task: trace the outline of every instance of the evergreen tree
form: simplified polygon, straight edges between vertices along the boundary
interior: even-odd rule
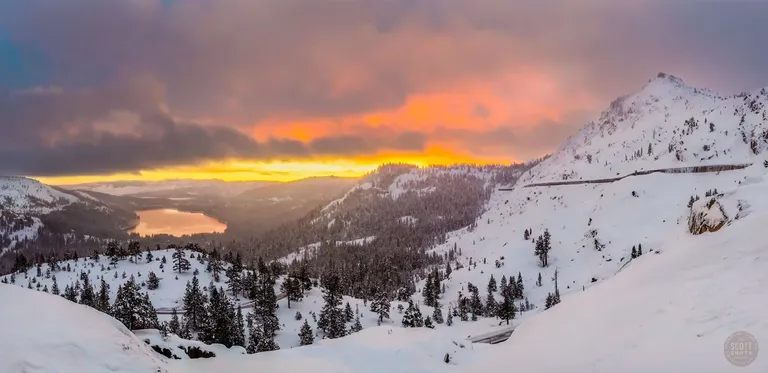
[[[85,277],[83,289],[80,295],[80,304],[82,304],[91,307],[96,308],[95,301],[95,296],[93,288],[89,281],[88,277]]]
[[[201,335],[201,341],[209,344],[216,343],[222,344],[228,347],[232,347],[237,342],[238,336],[236,314],[235,309],[223,289],[217,289],[211,281],[209,288],[209,301],[207,309],[207,322]]]
[[[353,319],[354,315],[349,302],[348,303],[347,301],[344,309],[344,313],[345,321],[347,322],[351,322]]]
[[[358,315],[353,319],[355,320],[354,324],[350,327],[350,334],[358,332],[362,330],[363,328],[360,321],[359,315]]]
[[[238,293],[242,290],[243,286],[243,281],[242,274],[243,268],[241,260],[235,260],[230,267],[225,270],[225,274],[227,275],[228,279],[226,283],[233,296],[237,296]],[[239,252],[236,259],[240,258]]]
[[[411,300],[409,300],[408,307],[406,310],[402,320],[402,327],[424,327],[424,322],[423,317],[417,304],[416,304]]]
[[[637,250],[635,246],[633,246],[632,249],[631,254],[631,258],[633,259],[637,258]]]
[[[300,343],[301,346],[314,344],[313,343],[314,341],[314,337],[313,332],[306,319],[305,320],[305,321],[301,328],[299,333]]]
[[[51,290],[51,294],[55,295],[59,295],[60,294],[60,290],[58,286],[56,276],[55,278],[55,274],[53,277],[53,282]]]
[[[507,284],[507,279],[505,275],[503,275],[499,285],[499,289],[501,293],[503,293],[505,292],[508,285]]]
[[[159,286],[159,280],[155,273],[151,271],[150,271],[148,275],[147,282],[147,286],[148,290],[156,290]]]
[[[485,311],[485,315],[488,317],[492,317],[496,315],[497,311],[497,303],[493,293],[490,287],[489,286],[486,301]]]
[[[236,315],[236,321],[235,326],[236,330],[234,331],[235,335],[233,339],[233,345],[239,346],[246,347],[244,331],[245,333],[245,327],[242,313],[242,309],[240,305],[238,305]]]
[[[452,326],[453,322],[453,313],[451,309],[449,309],[447,315],[446,322],[445,322],[447,326]]]
[[[73,286],[67,285],[64,292],[63,297],[68,300],[72,302],[77,303],[77,300],[79,295],[77,289]],[[27,287],[31,289],[31,284]]]
[[[433,328],[435,327],[430,316],[426,316],[426,317],[423,322],[423,326],[431,329],[435,329]]]
[[[497,285],[497,283],[493,275],[491,273],[490,279],[488,285],[488,292],[490,293],[494,292],[498,290]]]
[[[183,299],[184,307],[185,311],[184,316],[185,321],[190,331],[197,332],[202,330],[206,322],[207,315],[205,310],[207,301],[205,296],[201,291],[197,277],[195,275],[191,282],[188,282]]]
[[[251,352],[257,352],[278,350],[280,348],[275,341],[276,332],[280,329],[279,321],[276,315],[277,303],[277,298],[274,289],[274,281],[268,273],[261,272],[257,284],[256,297],[251,317],[253,324],[250,329],[248,350]]]
[[[220,280],[220,274],[222,270],[222,266],[220,254],[218,250],[214,248],[209,255],[209,270],[213,275],[214,281],[219,282]]]
[[[497,308],[497,316],[501,319],[506,321],[508,326],[510,320],[514,318],[516,311],[513,298],[512,291],[508,290],[508,291],[502,293],[503,299],[502,303],[499,304]]]
[[[450,261],[446,261],[445,276],[446,278],[450,278],[450,276],[452,272]]]
[[[442,311],[440,307],[435,307],[433,313],[432,317],[436,324],[443,324],[444,321]]]
[[[377,297],[371,304],[370,310],[378,315],[378,324],[380,325],[383,321],[384,318],[390,319],[389,313],[391,308],[391,304],[387,298],[386,293],[381,292]]]
[[[323,298],[325,302],[320,315],[318,323],[318,328],[323,331],[326,337],[332,339],[345,336],[345,314],[341,307],[342,300],[339,277],[335,274],[330,274],[326,280]]]
[[[130,280],[118,288],[116,299],[112,307],[112,314],[116,319],[120,321],[130,330],[159,328],[159,324],[156,312],[147,294],[141,294],[135,281],[132,276]]]
[[[174,271],[178,271],[180,273],[187,271],[191,268],[190,262],[186,258],[186,254],[182,247],[176,247],[174,252],[172,256],[174,262],[173,269]]]
[[[518,272],[517,280],[518,298],[523,298],[524,296],[524,285],[522,277],[521,272]]]
[[[536,284],[539,287],[543,286],[542,285],[542,279],[541,272],[539,272]]]
[[[468,289],[471,294],[470,302],[469,306],[471,312],[473,316],[473,320],[476,320],[476,316],[483,315],[484,311],[482,302],[479,296],[479,289],[471,283],[468,283]]]
[[[281,286],[281,290],[286,296],[289,309],[292,301],[301,301],[303,297],[302,285],[299,279],[291,277],[287,277]]]
[[[94,308],[104,313],[111,314],[110,296],[109,291],[109,286],[103,278],[102,278],[99,291],[96,299]]]
[[[178,336],[181,332],[181,326],[176,308],[172,308],[172,316],[171,320],[168,325],[168,330],[169,332]]]
[[[641,244],[639,244],[638,247],[637,255],[638,257],[642,255],[643,253]]]
[[[147,247],[146,256],[145,255],[147,264],[148,263],[150,263],[153,261],[154,257],[151,250],[148,248]],[[178,333],[173,333],[176,334]]]

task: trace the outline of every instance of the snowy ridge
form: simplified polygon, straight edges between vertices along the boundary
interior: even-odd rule
[[[43,214],[59,208],[66,205],[80,201],[80,199],[74,195],[62,192],[44,184],[36,180],[23,177],[0,177],[0,203],[4,209],[17,213],[28,213]]]
[[[728,97],[720,96],[708,90],[690,87],[684,84],[681,79],[660,73],[638,92],[616,100],[601,114],[600,118],[589,123],[563,144],[553,156],[521,177],[521,183],[572,180],[583,180],[613,177],[653,168],[668,168],[705,165],[754,163],[768,158],[768,107],[768,90],[763,89]]]

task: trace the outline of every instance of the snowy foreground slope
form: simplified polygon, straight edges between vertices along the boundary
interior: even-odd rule
[[[161,359],[147,346],[116,320],[91,308],[72,303],[62,298],[9,285],[0,284],[0,317],[2,324],[0,331],[0,372],[8,373],[35,372],[66,372],[89,373],[117,372],[122,373],[158,373],[167,371]]]

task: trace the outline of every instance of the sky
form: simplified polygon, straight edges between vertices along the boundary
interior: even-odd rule
[[[385,162],[408,162],[417,164],[504,163],[529,160],[555,151],[562,141],[600,113],[616,97],[636,91],[659,72],[671,73],[692,85],[732,94],[768,85],[768,49],[763,47],[768,36],[768,2],[760,0],[637,1],[553,0],[219,0],[26,0],[0,2],[0,174],[32,176],[53,184],[117,180],[154,180],[170,178],[217,178],[227,180],[288,180],[322,175],[358,176]]]

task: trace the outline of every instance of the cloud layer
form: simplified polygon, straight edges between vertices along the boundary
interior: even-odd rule
[[[122,172],[230,158],[266,160],[329,157],[351,158],[385,152],[415,153],[437,147],[482,159],[525,159],[547,153],[614,97],[634,90],[658,71],[668,71],[690,82],[729,92],[768,85],[768,51],[764,45],[768,6],[763,2],[624,1],[620,2],[556,0],[530,1],[476,0],[337,0],[317,1],[283,0],[177,1],[168,6],[159,0],[72,0],[57,2],[32,0],[0,3],[0,38],[46,59],[20,75],[31,77],[25,94],[9,88],[0,97],[0,174],[64,175]]]

